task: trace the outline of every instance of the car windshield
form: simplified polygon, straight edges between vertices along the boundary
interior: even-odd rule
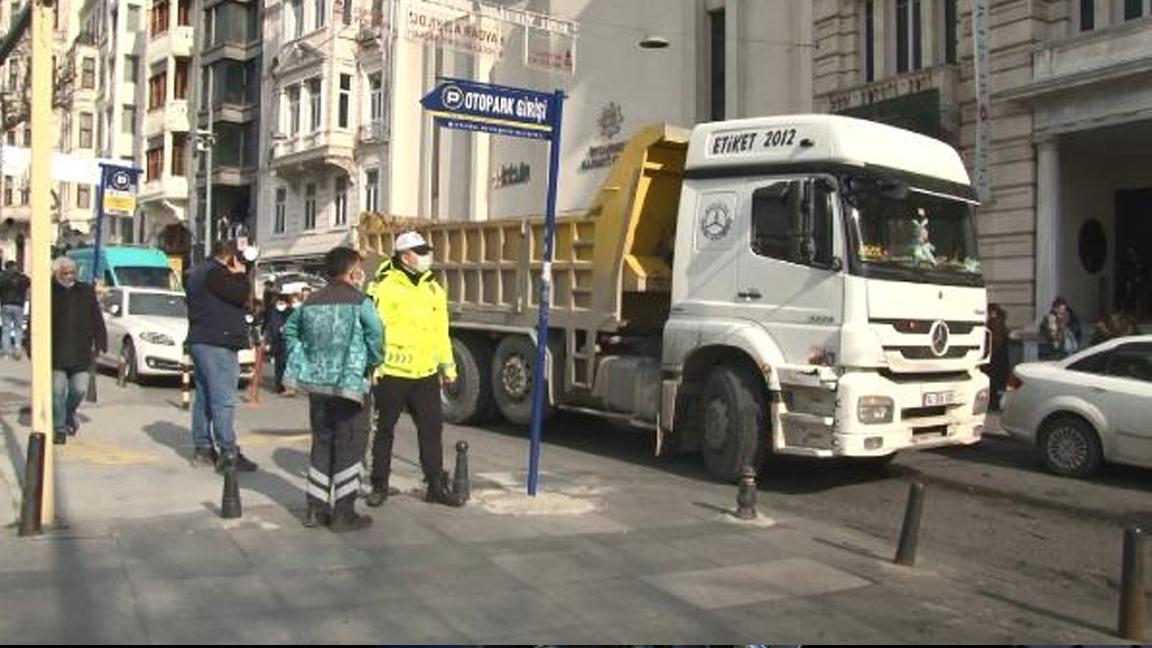
[[[129,287],[152,288],[170,290],[176,290],[180,288],[178,279],[174,271],[167,267],[143,266],[116,266],[115,272],[118,285]]]
[[[187,305],[184,295],[172,295],[147,293],[130,294],[129,301],[129,314],[140,316],[154,316],[180,318],[187,318]]]
[[[898,181],[874,176],[850,178],[847,197],[859,243],[857,257],[865,275],[895,280],[964,285],[983,285],[974,229],[972,205],[962,200],[925,191]]]

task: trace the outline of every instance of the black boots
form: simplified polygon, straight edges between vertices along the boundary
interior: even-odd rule
[[[331,515],[324,506],[316,505],[309,501],[303,524],[308,528],[313,528],[321,526],[329,526],[331,522]]]
[[[372,525],[372,517],[356,513],[350,505],[349,507],[342,509],[338,508],[332,517],[329,527],[332,532],[337,533],[342,533],[366,529]]]
[[[234,454],[225,453],[221,453],[216,463],[216,471],[222,475],[229,463],[233,464],[236,470],[240,472],[254,472],[258,469],[258,465],[250,460],[237,450]]]
[[[425,502],[445,505],[451,507],[462,507],[464,504],[464,499],[450,489],[449,474],[444,470],[440,475],[430,480],[426,476],[427,487]]]

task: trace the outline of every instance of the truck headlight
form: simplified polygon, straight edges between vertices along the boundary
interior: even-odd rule
[[[984,388],[978,392],[975,398],[973,408],[973,415],[981,415],[986,414],[989,408],[990,396],[990,392],[989,388]]]
[[[859,399],[858,404],[858,420],[864,424],[875,424],[892,423],[894,415],[894,403],[892,398],[884,396],[864,396]]]
[[[175,346],[175,341],[169,335],[156,332],[144,332],[139,335],[140,339],[152,344],[167,346]]]

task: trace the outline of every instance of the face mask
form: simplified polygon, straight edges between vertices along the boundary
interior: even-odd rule
[[[57,276],[57,280],[64,288],[69,288],[73,287],[76,282],[74,275],[63,278]]]
[[[418,255],[417,258],[415,270],[422,273],[431,269],[433,260],[431,254],[424,255]]]
[[[283,311],[287,310],[288,306],[286,303],[276,303],[276,310],[279,311]]]

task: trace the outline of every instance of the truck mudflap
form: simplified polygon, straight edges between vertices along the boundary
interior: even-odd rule
[[[946,383],[922,382],[897,382],[871,372],[848,373],[834,381],[824,380],[828,373],[808,369],[780,373],[780,389],[771,400],[772,440],[774,453],[815,457],[877,457],[903,450],[974,444],[979,441],[983,433],[988,382],[983,373],[973,370],[965,379]],[[891,413],[888,420],[867,424],[860,421],[857,407],[862,397],[890,398]]]

